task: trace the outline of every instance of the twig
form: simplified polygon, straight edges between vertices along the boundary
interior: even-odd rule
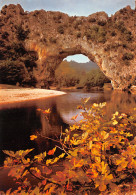
[[[71,155],[69,154],[68,154],[66,150],[65,149],[60,147],[56,145],[56,147],[64,151],[67,155]]]

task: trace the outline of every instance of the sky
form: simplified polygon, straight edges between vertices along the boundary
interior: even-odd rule
[[[23,8],[26,11],[30,11],[43,9],[47,11],[60,11],[66,13],[71,16],[76,16],[74,15],[81,16],[87,16],[93,13],[100,11],[104,11],[110,16],[120,9],[128,5],[130,5],[133,10],[135,6],[135,0],[0,0],[0,10],[4,5],[13,4],[20,4]],[[83,62],[89,61],[90,60],[86,57],[82,55],[77,55],[73,57],[75,58],[68,57],[68,60],[74,60],[78,61]]]

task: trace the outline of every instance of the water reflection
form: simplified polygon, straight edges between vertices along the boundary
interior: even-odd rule
[[[18,103],[10,105],[5,105],[5,107],[1,107],[0,112],[0,153],[1,157],[0,162],[2,163],[5,157],[1,149],[12,150],[17,150],[29,148],[35,148],[35,153],[39,153],[49,149],[53,147],[56,143],[48,139],[43,138],[45,137],[49,137],[57,140],[60,135],[61,129],[63,130],[67,128],[68,124],[72,124],[71,117],[80,112],[76,108],[81,102],[81,98],[85,98],[90,97],[89,104],[103,102],[107,102],[106,112],[108,117],[111,117],[111,114],[118,110],[118,111],[123,112],[129,112],[132,108],[136,107],[136,96],[126,93],[112,92],[100,92],[86,93],[79,91],[75,92],[68,92],[68,94],[62,96],[39,100],[22,103]],[[46,109],[51,108],[51,113],[49,116],[49,120],[41,113],[37,111],[37,108]],[[42,136],[34,141],[30,141],[30,135],[34,134],[37,132]]]

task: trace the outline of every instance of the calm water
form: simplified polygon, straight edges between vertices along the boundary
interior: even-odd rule
[[[112,91],[110,92],[98,92],[86,93],[79,91],[75,92],[69,92],[65,95],[61,96],[34,101],[29,101],[29,102],[4,105],[0,107],[0,164],[2,165],[3,161],[5,157],[2,150],[12,150],[16,151],[17,150],[31,148],[35,148],[34,153],[36,154],[48,150],[54,146],[56,143],[44,137],[49,137],[57,140],[60,135],[61,129],[63,130],[69,126],[72,122],[71,117],[79,112],[76,107],[81,104],[81,98],[85,98],[90,97],[89,105],[95,102],[98,103],[107,101],[107,106],[106,108],[107,112],[107,116],[110,117],[112,113],[116,111],[127,112],[132,108],[136,107],[136,96],[125,93],[116,93]],[[45,118],[44,114],[37,111],[37,108],[46,109],[51,108],[51,113],[49,117],[49,121]],[[30,140],[30,135],[35,134],[37,131],[41,135],[39,138],[33,141]]]

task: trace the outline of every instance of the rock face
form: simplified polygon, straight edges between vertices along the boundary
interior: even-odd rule
[[[10,84],[18,82],[22,85],[32,85],[38,87],[43,87],[47,88],[53,80],[56,67],[60,64],[65,57],[76,54],[83,54],[98,65],[103,72],[111,81],[114,89],[126,89],[135,83],[136,77],[136,10],[133,10],[128,6],[120,10],[110,17],[104,12],[100,12],[90,15],[87,17],[70,17],[66,14],[59,12],[44,11],[44,10],[30,12],[30,13],[24,11],[20,5],[12,5],[2,7],[0,18],[0,73],[1,83],[10,83]]]

